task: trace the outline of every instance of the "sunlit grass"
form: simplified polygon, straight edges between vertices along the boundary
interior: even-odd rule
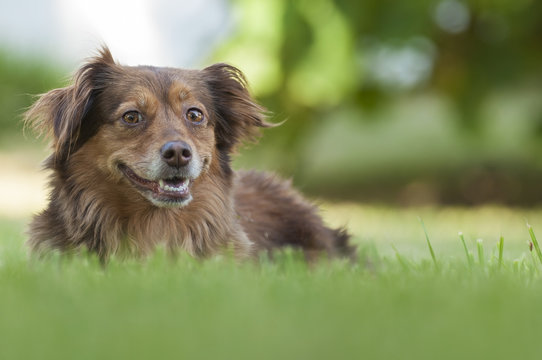
[[[542,317],[536,309],[542,300],[541,264],[535,249],[536,235],[542,231],[541,210],[516,210],[494,207],[473,209],[427,208],[396,209],[387,207],[327,204],[324,213],[330,224],[347,223],[359,248],[358,264],[339,261],[306,265],[298,254],[290,251],[280,255],[273,261],[239,263],[225,256],[200,262],[184,256],[173,260],[161,249],[144,261],[112,261],[105,268],[92,256],[63,257],[54,256],[41,260],[30,259],[23,244],[25,220],[0,220],[0,359],[95,359],[99,358],[132,359],[164,358],[301,359],[382,359],[537,358]],[[525,225],[526,217],[531,227]]]

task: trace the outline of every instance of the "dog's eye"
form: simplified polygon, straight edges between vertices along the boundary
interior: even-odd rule
[[[142,121],[142,116],[139,112],[135,111],[127,111],[122,117],[122,119],[124,123],[132,125],[137,124]]]
[[[196,124],[202,123],[204,119],[204,115],[203,114],[200,110],[192,108],[194,109],[188,109],[187,116],[188,120]]]

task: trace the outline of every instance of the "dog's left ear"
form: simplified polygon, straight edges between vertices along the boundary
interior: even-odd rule
[[[275,125],[265,121],[265,109],[254,101],[248,90],[247,82],[242,72],[237,68],[227,64],[219,63],[206,68],[202,70],[206,84],[212,95],[216,113],[216,125],[215,130],[217,145],[218,149],[228,152],[234,151],[237,145],[244,141],[254,141],[259,135],[259,128],[273,127]]]

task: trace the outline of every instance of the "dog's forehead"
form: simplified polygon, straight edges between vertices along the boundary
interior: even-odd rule
[[[199,98],[206,98],[208,94],[207,88],[205,85],[205,81],[200,70],[145,66],[139,66],[137,67],[126,67],[128,71],[125,74],[126,78],[116,83],[125,83],[120,86],[127,86],[136,91],[143,88],[150,92],[159,99],[164,100],[171,99],[172,95],[179,97],[182,99],[191,96]]]

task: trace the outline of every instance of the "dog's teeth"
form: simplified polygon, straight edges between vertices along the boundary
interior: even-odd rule
[[[158,182],[160,188],[165,191],[176,192],[182,192],[186,191],[190,181],[189,179],[184,179],[179,183],[175,186],[170,185],[166,183],[163,179],[159,179]]]
[[[187,187],[185,187],[187,186],[183,183],[178,186],[178,187],[167,185],[165,185],[162,189],[167,191],[176,192],[181,192],[185,191]]]

